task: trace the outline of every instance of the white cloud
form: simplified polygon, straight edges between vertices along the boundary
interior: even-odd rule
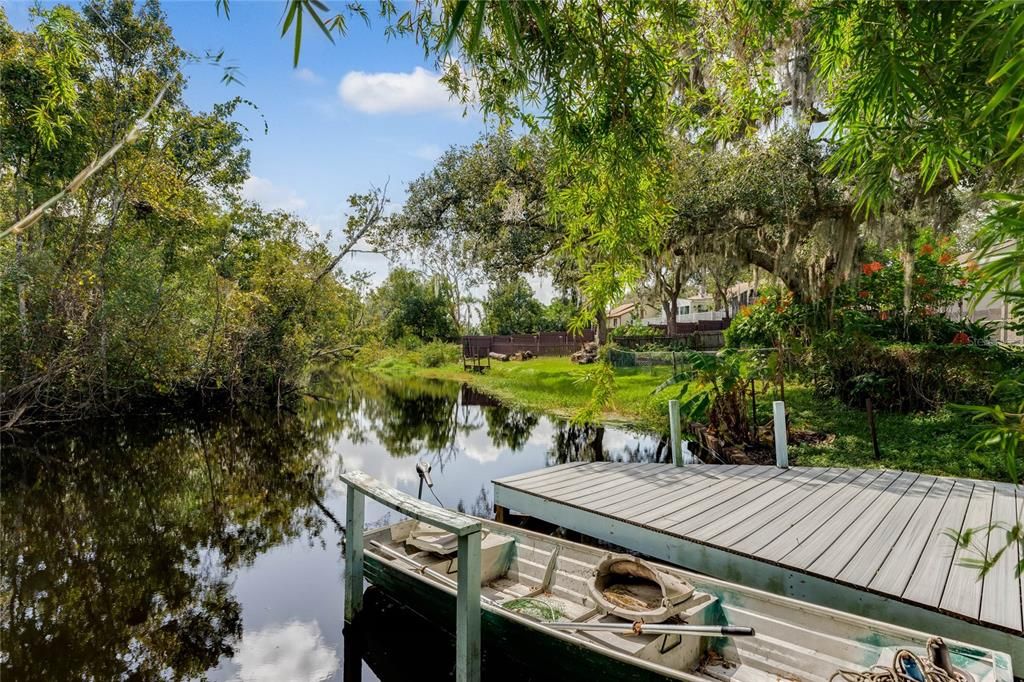
[[[420,67],[415,67],[412,72],[382,72],[372,73],[353,71],[346,74],[338,84],[338,94],[345,105],[366,113],[380,113],[393,112],[406,113],[462,109],[462,104],[452,97],[447,89],[439,80],[439,75]]]
[[[426,144],[420,146],[413,151],[412,155],[417,158],[432,161],[436,160],[442,153],[441,148],[435,144]]]
[[[264,208],[270,210],[280,209],[291,212],[303,210],[308,203],[293,190],[275,185],[272,181],[256,176],[250,176],[244,183],[242,189],[242,195],[245,199],[258,203]]]
[[[305,67],[301,67],[293,72],[294,77],[298,80],[312,84],[318,84],[323,82],[323,78],[310,69]]]
[[[338,670],[340,663],[337,654],[324,643],[318,623],[293,621],[282,626],[272,626],[244,635],[234,658],[238,671],[235,679],[239,682],[276,682],[282,680],[322,681],[328,679]]]

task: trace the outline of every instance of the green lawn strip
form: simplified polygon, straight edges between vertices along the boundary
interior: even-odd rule
[[[790,460],[795,465],[833,467],[882,468],[915,471],[938,475],[1006,480],[1001,458],[978,453],[967,442],[973,431],[969,421],[945,408],[931,414],[875,414],[882,458],[874,459],[864,410],[851,408],[834,399],[821,399],[806,386],[786,385],[787,409],[793,428],[835,435],[830,441],[818,444],[790,444]],[[567,358],[538,358],[524,362],[493,363],[490,370],[482,374],[468,373],[459,364],[430,368],[415,365],[415,358],[388,356],[370,366],[371,371],[397,376],[405,374],[464,382],[507,403],[570,419],[589,402],[591,386],[578,380],[587,373],[587,367],[572,364]],[[667,402],[679,393],[672,388],[652,396],[652,392],[670,373],[670,368],[617,369],[612,404],[601,414],[604,422],[622,424],[654,433],[667,433]],[[762,425],[771,422],[771,395],[758,396],[758,416]]]
[[[1002,461],[997,453],[986,455],[967,443],[973,432],[973,425],[964,417],[945,407],[933,413],[902,414],[876,413],[876,420],[881,459],[874,460],[865,410],[849,408],[836,400],[818,398],[806,387],[787,388],[787,406],[793,426],[836,435],[832,443],[794,445],[791,450],[794,463],[809,466],[878,467],[949,476],[1006,480],[1006,475]]]

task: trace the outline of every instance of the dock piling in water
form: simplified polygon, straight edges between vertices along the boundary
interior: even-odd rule
[[[788,458],[788,447],[786,421],[785,406],[783,401],[773,401],[774,430],[774,437],[776,456],[776,466],[785,469],[789,467]]]
[[[481,667],[480,620],[480,545],[481,523],[474,519],[424,502],[404,493],[389,488],[363,472],[355,471],[341,474],[340,478],[347,485],[345,558],[346,564],[345,595],[345,621],[351,623],[362,607],[365,500],[367,496],[388,507],[413,518],[449,531],[458,537],[458,572],[456,626],[456,682],[479,682]]]
[[[685,461],[684,455],[682,451],[681,430],[679,405],[679,401],[674,399],[669,401],[669,414],[670,428],[671,448],[673,461],[676,466],[683,466]]]

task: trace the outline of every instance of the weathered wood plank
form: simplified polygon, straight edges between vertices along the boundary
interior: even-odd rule
[[[349,487],[349,494],[354,489],[388,507],[406,515],[436,526],[460,536],[480,531],[481,525],[479,521],[468,516],[429,504],[400,491],[385,486],[372,477],[360,471],[342,473],[340,477]]]
[[[594,486],[603,484],[609,481],[617,481],[627,478],[631,470],[641,468],[645,465],[641,463],[622,464],[610,462],[600,462],[587,468],[579,470],[582,474],[571,479],[557,480],[548,481],[540,485],[529,485],[528,489],[532,492],[548,496],[556,495],[561,498],[579,491],[591,490]],[[601,464],[606,466],[598,468],[596,464]]]
[[[578,506],[583,505],[606,503],[612,498],[628,494],[638,495],[648,491],[669,472],[677,468],[671,465],[666,469],[648,466],[639,470],[629,472],[626,477],[629,481],[615,480],[607,482],[600,486],[596,486],[590,490],[579,491],[568,494],[558,494],[559,499]]]
[[[787,480],[769,490],[748,491],[743,497],[753,494],[753,500],[724,513],[700,526],[687,531],[689,537],[704,541],[713,540],[717,543],[722,538],[726,537],[726,532],[741,524],[750,522],[763,523],[760,517],[771,504],[784,497],[791,503],[795,502],[802,489],[808,483],[825,476],[831,471],[836,475],[842,471],[824,468],[808,468],[798,467],[787,471],[798,473],[796,477]]]
[[[817,531],[813,537],[785,557],[785,564],[808,569],[808,571],[831,577],[840,571],[917,479],[919,474],[912,472],[902,472],[889,486],[862,505],[862,495],[858,495],[843,510],[844,514],[849,513],[849,520],[838,515]],[[825,545],[820,551],[810,549],[813,542]],[[862,506],[861,511],[856,511],[857,506]],[[818,551],[817,557],[813,552]]]
[[[365,502],[364,495],[358,489],[350,488],[346,492],[346,539],[344,551],[345,563],[344,619],[351,623],[362,609],[363,601],[364,561],[364,546]]]
[[[708,475],[708,482],[703,485],[699,484],[685,486],[679,491],[647,505],[642,509],[632,509],[624,516],[634,523],[645,524],[713,496],[719,495],[725,490],[744,483],[750,475],[754,474],[755,470],[749,467],[740,466],[722,476]],[[695,481],[700,479],[691,479]]]
[[[900,535],[868,584],[873,589],[889,594],[902,595],[908,584],[916,566],[918,559],[926,546],[935,521],[946,503],[955,483],[952,479],[940,478],[934,483],[927,496],[915,511],[904,530]]]
[[[862,543],[851,545],[855,553],[838,572],[830,573],[835,566],[817,566],[811,567],[818,573],[833,576],[846,582],[866,585],[872,580],[876,573],[900,538],[917,509],[926,498],[938,479],[933,476],[922,475],[918,478]]]
[[[832,468],[825,470],[822,474],[792,490],[783,489],[774,491],[765,495],[766,505],[745,519],[719,530],[713,538],[714,543],[724,547],[732,547],[800,504],[803,500],[820,490],[827,488],[830,483],[845,474],[852,477],[845,468]],[[701,529],[693,534],[696,538],[706,537],[707,529]]]
[[[629,548],[674,564],[771,592],[927,632],[941,633],[948,637],[1011,653],[1015,661],[1024,661],[1024,636],[985,626],[937,610],[865,590],[730,551],[713,542],[705,544],[671,536],[664,532],[628,523],[619,517],[595,513],[590,510],[566,505],[496,485],[496,503],[580,532],[595,538]],[[1015,674],[1024,675],[1024,666],[1015,664]]]
[[[680,511],[652,523],[657,527],[671,528],[671,532],[688,536],[695,530],[715,521],[730,517],[739,509],[743,518],[748,515],[741,513],[744,507],[755,502],[779,486],[790,488],[798,486],[801,475],[807,476],[806,470],[795,468],[779,470],[777,476],[766,478],[758,484],[727,499],[723,499],[708,509],[699,512],[693,508]],[[734,488],[728,492],[736,492]]]
[[[579,509],[665,535],[667,542],[695,542],[747,555],[752,559],[851,585],[1020,633],[1024,614],[1020,604],[1024,588],[1012,573],[1018,555],[987,576],[984,587],[971,584],[970,568],[953,565],[954,542],[941,536],[945,529],[960,530],[966,522],[1014,524],[1024,502],[1020,489],[1008,484],[948,479],[906,472],[795,467],[787,470],[765,466],[739,465],[676,467],[669,464],[598,462],[536,472],[505,487],[505,479],[496,480],[496,497],[504,497],[504,490],[517,490],[565,509]],[[981,518],[985,498],[990,502],[988,516]]]
[[[785,474],[787,470],[773,467],[763,467],[762,469],[747,476],[740,482],[727,488],[718,494],[689,505],[680,510],[649,521],[648,526],[661,529],[671,528],[673,534],[684,535],[691,519],[707,512],[714,512],[723,505],[751,490],[755,490]]]
[[[580,463],[575,467],[558,468],[554,467],[537,471],[534,476],[528,479],[509,482],[504,480],[496,481],[508,486],[523,489],[534,490],[544,485],[559,484],[573,480],[584,480],[602,468],[609,468],[613,464],[609,462],[594,463]]]
[[[1021,605],[1022,601],[1021,583],[1015,574],[1015,562],[1019,560],[1019,547],[1012,545],[1006,548],[1006,530],[1018,522],[1018,514],[1016,493],[1013,486],[996,485],[992,508],[991,535],[988,539],[988,553],[990,557],[1002,549],[1003,553],[985,576],[982,588],[982,596],[980,620],[1021,631],[1024,627]]]
[[[522,484],[531,479],[552,474],[557,474],[574,468],[581,467],[590,463],[586,462],[571,462],[534,470],[523,473],[495,479],[494,483],[501,483],[509,486]]]
[[[963,522],[975,483],[968,481],[956,481],[940,513],[932,516],[932,523],[927,532],[927,542],[917,559],[915,568],[902,595],[904,599],[929,606],[937,607],[941,599],[952,562],[955,542],[944,534],[944,530],[951,529],[958,533],[963,527]],[[907,561],[913,560],[913,555],[905,555]]]
[[[994,493],[994,486],[989,483],[978,481],[975,485],[963,521],[963,530],[971,529],[977,534],[977,542],[968,547],[956,546],[953,558],[939,605],[942,609],[976,618],[980,615],[983,581],[979,569],[964,564],[965,560],[978,559],[985,557],[989,535],[986,531],[992,520]],[[952,529],[942,529],[946,532]]]
[[[815,558],[831,544],[835,537],[842,533],[872,501],[898,477],[900,473],[893,471],[883,471],[873,480],[863,486],[854,485],[846,486],[834,494],[820,507],[790,527],[785,534],[758,550],[758,556],[772,560],[790,564],[789,555],[796,554],[801,562]]]
[[[481,560],[481,536],[480,531],[459,537],[458,544],[458,559],[456,625],[456,682],[479,682],[481,674],[481,622],[480,618]]]
[[[606,514],[623,514],[627,512],[641,512],[661,504],[673,492],[698,482],[705,485],[707,481],[718,480],[726,476],[735,469],[736,465],[696,465],[681,467],[673,467],[671,472],[662,474],[649,483],[649,490],[636,496],[626,495],[618,495],[594,504],[592,508]]]
[[[853,488],[857,489],[858,485],[870,483],[880,475],[881,471],[848,470],[809,495],[799,503],[789,508],[773,519],[765,519],[766,523],[743,539],[731,545],[730,549],[761,557],[760,550],[786,535],[794,526],[808,519],[821,522],[839,505],[829,502],[835,497],[841,495],[850,484],[856,482]],[[784,549],[785,545],[777,545],[776,550]]]

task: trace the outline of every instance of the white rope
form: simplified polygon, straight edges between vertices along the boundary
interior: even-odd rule
[[[844,682],[920,682],[919,678],[904,671],[905,667],[904,660],[916,666],[924,678],[925,682],[970,682],[970,678],[957,673],[952,674],[934,664],[930,661],[923,660],[912,652],[901,648],[894,656],[892,665],[888,667],[879,665],[874,666],[865,671],[837,670],[831,677],[829,682],[836,682],[840,680]],[[931,650],[933,646],[946,647],[939,638],[929,638],[926,649]]]

